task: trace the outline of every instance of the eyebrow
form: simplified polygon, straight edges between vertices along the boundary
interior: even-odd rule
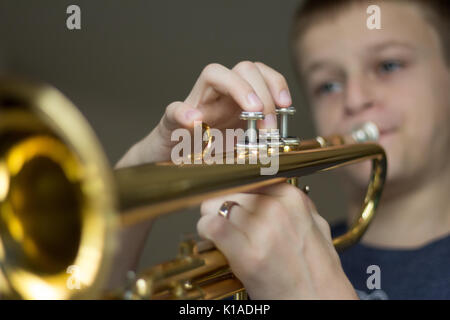
[[[373,51],[381,51],[387,48],[392,47],[402,47],[411,50],[415,49],[415,47],[408,43],[402,41],[396,40],[389,40],[391,41],[387,41],[380,43],[375,44],[368,47],[367,50],[372,52]]]
[[[375,52],[379,52],[391,47],[400,47],[405,48],[411,50],[415,49],[415,47],[405,42],[397,40],[391,40],[389,41],[385,41],[381,43],[377,43],[369,46],[366,50],[371,53]],[[315,72],[321,69],[330,68],[337,68],[336,64],[332,62],[324,60],[321,60],[314,62],[309,66],[306,69],[304,74],[307,76],[314,72]]]
[[[309,66],[307,67],[304,73],[307,76],[321,69],[330,68],[335,68],[336,70],[337,66],[334,63],[323,60],[321,60],[319,61],[314,62]]]

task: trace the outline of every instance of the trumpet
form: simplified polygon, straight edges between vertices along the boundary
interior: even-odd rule
[[[76,107],[59,90],[44,84],[10,78],[0,80],[0,290],[3,297],[26,299],[88,299],[92,298],[147,299],[219,299],[231,296],[241,300],[246,297],[244,285],[233,274],[224,255],[209,242],[191,239],[181,242],[178,255],[175,259],[155,266],[139,275],[131,275],[129,283],[111,292],[105,292],[105,284],[113,267],[112,258],[117,249],[118,232],[122,227],[136,224],[188,206],[196,205],[206,199],[231,193],[249,191],[259,187],[285,182],[297,184],[297,178],[363,161],[372,161],[372,171],[360,214],[346,233],[332,240],[339,251],[359,241],[372,220],[383,189],[387,168],[385,152],[382,147],[372,141],[377,139],[377,128],[369,124],[354,131],[350,137],[353,143],[345,136],[318,137],[308,141],[288,136],[287,117],[294,112],[294,108],[278,109],[281,120],[281,135],[277,144],[267,145],[268,150],[279,151],[279,171],[274,175],[260,175],[261,163],[227,164],[192,164],[176,165],[170,162],[152,163],[114,170],[109,165],[95,134]],[[254,113],[244,113],[240,118],[248,120],[249,128],[256,128],[256,122],[263,115]],[[77,269],[78,287],[74,289],[70,285],[73,275],[68,271],[75,265]],[[244,154],[234,154],[248,159],[249,155],[247,148]],[[256,137],[250,135],[245,144],[249,145]]]

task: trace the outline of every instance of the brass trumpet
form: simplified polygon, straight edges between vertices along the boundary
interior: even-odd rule
[[[285,181],[295,183],[297,177],[324,171],[365,160],[372,160],[372,172],[361,212],[348,232],[332,240],[337,249],[343,249],[357,242],[371,222],[380,198],[386,174],[386,157],[383,149],[375,143],[346,143],[345,137],[337,136],[301,141],[287,135],[286,115],[293,110],[282,110],[282,132],[281,143],[271,147],[280,151],[278,174],[265,176],[260,174],[261,164],[226,165],[175,165],[171,163],[153,163],[115,170],[111,169],[93,131],[73,104],[58,91],[50,86],[21,80],[1,79],[0,86],[0,288],[4,297],[34,299],[114,298],[139,299],[217,299],[233,295],[237,298],[245,297],[243,285],[233,274],[224,256],[210,242],[189,240],[181,243],[178,257],[172,261],[158,265],[136,277],[128,285],[111,293],[104,293],[105,281],[112,267],[111,263],[117,242],[117,232],[121,226],[135,224],[187,206],[198,204],[205,199],[225,194],[245,191]],[[72,266],[77,266],[80,288],[72,289],[69,285],[71,275],[67,270]],[[370,140],[371,130],[362,128],[354,136],[358,142]]]

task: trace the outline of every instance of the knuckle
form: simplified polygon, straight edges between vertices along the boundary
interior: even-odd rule
[[[256,61],[255,64],[256,65],[260,67],[268,69],[272,71],[272,78],[275,83],[280,86],[286,86],[287,84],[286,78],[279,72],[263,63],[258,61]]]
[[[238,72],[247,72],[255,69],[256,67],[254,63],[250,61],[244,60],[246,61],[242,61],[235,65],[236,66],[232,69]]]
[[[207,200],[205,201],[203,201],[200,206],[200,212],[202,216],[206,215],[212,211],[212,205],[211,201]]]
[[[264,67],[268,67],[266,64],[260,61],[255,61],[254,64],[258,66]]]
[[[182,102],[178,101],[176,101],[171,103],[166,107],[165,112],[167,115],[172,114],[176,109],[182,105]]]
[[[203,68],[203,69],[200,77],[209,78],[223,68],[219,63],[211,63],[207,65]]]
[[[165,117],[163,117],[164,120],[168,120],[171,122],[179,122],[177,121],[176,120],[176,116],[177,112],[181,112],[184,105],[184,103],[180,101],[176,101],[171,103],[166,107],[165,112]]]
[[[277,200],[273,198],[264,198],[260,200],[259,207],[263,210],[267,212],[277,212],[277,213],[285,211],[284,210],[284,208],[282,204]]]
[[[183,105],[183,103],[179,101],[176,101],[171,103],[166,107],[164,115],[160,120],[159,125],[160,134],[164,135],[165,136],[166,135],[171,131],[170,128],[179,123],[176,119],[176,115],[175,117],[176,112],[180,112],[181,108]]]
[[[329,223],[321,216],[317,214],[315,214],[316,219],[316,223],[317,223],[320,229],[328,235],[331,235],[331,229]]]
[[[274,198],[261,201],[260,206],[260,210],[264,212],[265,223],[269,225],[275,223],[283,228],[289,228],[291,224],[291,219],[289,210],[285,206],[280,200]],[[266,229],[262,228],[261,232],[264,232],[264,237],[268,240],[275,240],[275,234],[277,229],[271,228]]]
[[[302,201],[304,201],[304,200],[302,196],[302,192],[296,187],[287,183],[280,186],[280,192],[285,196],[289,198],[298,199]]]

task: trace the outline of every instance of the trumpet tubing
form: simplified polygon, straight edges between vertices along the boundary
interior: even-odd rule
[[[375,143],[348,144],[339,136],[301,141],[290,137],[282,137],[283,143],[279,148],[279,171],[275,176],[260,175],[261,164],[218,165],[195,164],[178,166],[171,163],[154,163],[112,170],[93,132],[77,109],[56,89],[40,84],[4,78],[0,83],[0,257],[3,284],[4,294],[25,299],[61,299],[105,297],[104,284],[110,272],[112,257],[116,250],[118,230],[122,227],[135,224],[187,206],[195,205],[206,199],[226,194],[251,190],[259,187],[278,183],[362,161],[372,161],[372,173],[360,215],[347,233],[332,240],[337,249],[343,249],[357,242],[365,231],[373,217],[381,194],[386,174],[386,159],[383,149]],[[189,240],[181,243],[179,255],[173,260],[156,266],[131,280],[129,284],[106,297],[134,299],[218,299],[234,294],[238,297],[245,297],[243,285],[232,273],[224,256],[211,243]],[[71,274],[67,271],[71,265],[79,268],[80,289],[70,290]],[[253,115],[245,115],[251,122]]]

